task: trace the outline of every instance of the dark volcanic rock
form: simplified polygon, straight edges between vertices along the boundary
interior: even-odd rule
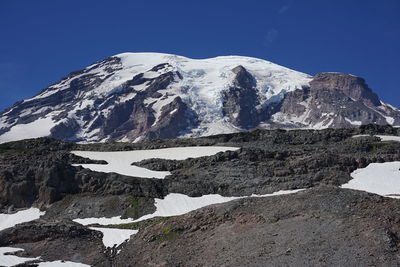
[[[314,76],[312,81],[310,82],[311,90],[317,90],[326,89],[336,91],[341,91],[347,96],[357,101],[360,101],[367,105],[372,106],[377,106],[381,105],[380,101],[377,95],[369,88],[364,79],[349,74],[339,73],[321,73]]]
[[[151,128],[145,138],[150,140],[158,138],[173,138],[180,135],[187,129],[195,124],[197,118],[195,113],[191,110],[186,105],[178,95],[171,103],[162,107],[160,116],[157,123],[153,126]]]
[[[0,231],[0,246],[14,246],[25,249],[19,255],[25,257],[40,257],[45,261],[52,261],[61,260],[79,262],[92,265],[101,266],[111,266],[111,262],[104,252],[105,250],[102,241],[102,233],[97,231],[92,230],[79,224],[65,220],[46,221],[38,220],[28,223],[20,224],[15,227]]]
[[[400,229],[398,224],[400,211],[398,200],[388,199],[366,193],[329,187],[322,187],[291,195],[262,198],[245,199],[208,207],[166,221],[146,228],[138,233],[124,248],[113,263],[117,266],[140,266],[144,265],[159,266],[330,266],[394,266],[398,266]]]
[[[47,213],[40,220],[20,225],[0,232],[0,246],[12,246],[24,248],[23,256],[35,257],[40,256],[47,260],[76,260],[96,266],[210,266],[321,265],[372,266],[379,265],[396,266],[399,256],[399,201],[361,192],[340,189],[339,186],[351,180],[350,173],[356,169],[365,167],[371,162],[400,161],[400,142],[381,142],[379,138],[372,136],[352,138],[359,134],[381,134],[400,135],[400,129],[388,126],[368,125],[355,129],[297,130],[260,130],[192,139],[159,140],[134,144],[128,143],[75,144],[42,138],[9,143],[0,145],[0,207],[3,212],[32,205],[41,207]],[[175,218],[155,218],[146,222],[114,226],[129,229],[140,229],[140,233],[117,249],[122,250],[118,255],[116,249],[106,250],[101,243],[101,234],[64,219],[119,216],[137,218],[155,211],[154,198],[162,198],[171,193],[182,193],[192,196],[219,194],[227,196],[240,196],[271,193],[278,190],[307,188],[307,190],[293,195],[256,199],[243,199],[222,205],[212,206]],[[156,170],[170,171],[171,175],[163,179],[145,179],[109,173],[99,173],[70,165],[74,163],[106,163],[82,158],[70,154],[71,150],[117,151],[203,145],[233,146],[241,149],[211,156],[180,161],[153,159],[133,164]],[[169,109],[179,108],[178,99]]]
[[[244,129],[249,129],[253,128],[258,125],[260,120],[258,112],[256,108],[259,104],[258,97],[255,87],[256,85],[256,81],[248,71],[242,66],[238,66],[232,70],[236,74],[233,84],[234,86],[229,88],[227,91],[223,91],[223,110],[222,108],[223,115],[228,117],[230,122],[234,125],[240,127]]]
[[[394,109],[388,105],[381,103],[376,94],[372,92],[363,79],[352,75],[340,73],[321,73],[316,75],[310,83],[310,87],[296,90],[286,94],[277,113],[272,121],[284,124],[279,126],[292,127],[307,127],[307,125],[312,125],[317,128],[342,128],[355,127],[372,123],[382,125],[393,124],[400,120],[400,115],[396,113]]]
[[[50,139],[28,140],[0,145],[0,210],[7,210],[11,208],[25,208],[33,205],[45,208],[69,195],[84,194],[118,196],[126,195],[125,199],[132,197],[162,197],[166,194],[160,180],[154,179],[142,179],[115,174],[97,173],[78,167],[73,167],[69,163],[96,163],[101,164],[105,162],[80,158],[69,153],[74,145]],[[126,203],[113,211],[123,213],[130,206]],[[97,211],[93,208],[92,215]]]

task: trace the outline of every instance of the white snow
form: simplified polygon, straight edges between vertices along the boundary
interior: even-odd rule
[[[44,262],[36,262],[40,260],[40,257],[34,258],[28,258],[11,255],[4,255],[7,253],[13,253],[21,251],[24,249],[9,247],[0,247],[0,266],[9,267],[18,265],[24,263],[36,261],[34,262],[39,265],[37,266],[40,267],[90,267],[90,265],[68,261],[64,261],[58,260],[60,261]]]
[[[311,79],[309,75],[289,69],[261,59],[239,56],[225,56],[206,59],[192,59],[176,55],[156,53],[122,53],[114,56],[121,59],[121,65],[116,67],[110,74],[106,69],[109,65],[93,65],[86,68],[85,72],[62,80],[33,98],[25,100],[24,103],[37,99],[43,98],[68,89],[72,81],[84,75],[95,75],[95,78],[105,79],[101,84],[87,91],[78,93],[75,97],[80,100],[77,105],[71,108],[68,117],[76,119],[79,125],[84,128],[77,138],[90,139],[90,141],[106,141],[106,139],[99,140],[89,132],[89,125],[93,123],[95,117],[101,114],[107,116],[112,107],[96,107],[95,113],[90,121],[83,122],[80,117],[75,115],[78,110],[93,105],[93,98],[106,99],[121,90],[126,82],[142,72],[145,78],[155,78],[170,71],[179,72],[182,78],[175,75],[174,81],[163,91],[168,91],[168,95],[162,92],[163,97],[158,99],[153,105],[154,113],[157,122],[161,109],[176,97],[180,96],[184,102],[192,109],[196,111],[201,122],[192,132],[185,134],[184,137],[190,137],[210,135],[220,133],[230,133],[239,131],[236,127],[226,120],[222,113],[222,91],[227,89],[232,85],[234,76],[232,69],[240,65],[246,68],[253,76],[256,82],[255,88],[260,99],[260,106],[264,103],[277,101],[283,98],[286,93],[307,85]],[[146,89],[151,81],[131,87],[135,92],[120,96],[114,103],[117,104],[128,100],[135,96],[136,92]],[[53,118],[65,108],[64,104],[54,107],[49,107],[49,113],[45,116]],[[155,71],[150,71],[154,66],[167,63],[171,66]],[[36,127],[44,131],[34,135],[34,137],[45,136],[49,134],[45,127]],[[13,140],[29,138],[24,135],[17,135]],[[31,112],[27,109],[20,112],[24,114]],[[11,133],[7,138],[15,135]]]
[[[98,231],[101,231],[103,234],[103,243],[105,247],[111,247],[118,246],[130,238],[130,236],[135,234],[139,231],[137,230],[119,229],[105,228],[91,227],[90,229]]]
[[[393,125],[393,124],[395,121],[396,120],[392,117],[384,116],[386,120],[389,125]]]
[[[126,224],[134,222],[134,220],[130,218],[125,219],[121,219],[121,216],[117,216],[113,217],[108,217],[110,218],[103,217],[95,218],[97,217],[84,218],[80,218],[72,220],[80,224],[85,225],[97,224],[102,225],[111,225],[122,224]]]
[[[239,150],[239,148],[234,147],[202,146],[196,147],[182,147],[146,150],[127,151],[109,152],[77,151],[72,151],[73,154],[94,160],[103,160],[109,163],[107,165],[95,164],[76,164],[73,166],[81,166],[90,170],[108,173],[112,172],[124,175],[137,177],[162,179],[171,173],[167,171],[154,171],[144,168],[130,165],[133,163],[152,158],[175,160],[184,160],[190,158],[195,158],[214,155],[220,152]]]
[[[76,219],[73,221],[84,225],[97,224],[104,225],[123,224],[142,221],[156,217],[166,217],[182,215],[192,211],[209,205],[228,202],[233,200],[250,197],[265,197],[295,193],[305,189],[299,189],[297,190],[283,190],[269,194],[261,195],[255,195],[240,197],[224,197],[217,194],[205,195],[198,197],[190,197],[186,195],[175,193],[168,194],[164,199],[155,199],[156,211],[151,214],[145,215],[135,220],[131,219],[122,219],[118,216],[110,218],[92,218]]]
[[[45,212],[41,212],[39,209],[35,208],[30,208],[30,209],[19,211],[13,214],[0,214],[0,231],[5,229],[8,228],[13,227],[18,224],[38,219],[41,216],[45,214]]]
[[[350,119],[346,118],[345,119],[346,121],[353,125],[357,126],[361,126],[362,125],[362,121],[354,121]]]
[[[394,198],[400,198],[400,162],[396,162],[378,163],[374,163],[370,164],[365,168],[355,170],[351,175],[354,178],[340,187],[345,188],[359,190]]]
[[[386,142],[391,141],[400,142],[400,136],[396,136],[382,135],[373,135],[376,137],[380,138],[382,142],[383,141],[388,141]],[[366,137],[371,136],[372,138],[372,135],[368,135],[364,134],[365,135],[356,135],[352,136],[353,138],[362,137]]]
[[[27,262],[35,260],[37,260],[40,258],[28,258],[20,257],[12,255],[4,255],[7,253],[12,253],[22,251],[24,250],[19,248],[5,247],[0,247],[0,266],[4,266],[6,267],[13,266]]]
[[[358,135],[353,135],[352,138],[366,137],[370,137],[372,135],[364,134],[360,134]]]
[[[65,261],[57,260],[59,261],[46,262],[42,262],[38,263],[38,267],[89,267],[91,266],[86,264],[74,262],[69,261]]]
[[[27,124],[19,124],[14,126],[7,132],[0,136],[0,143],[10,142],[23,139],[34,138],[49,136],[51,128],[55,125],[53,121],[50,117],[42,118]]]
[[[137,221],[145,220],[156,217],[165,217],[182,215],[189,212],[209,205],[228,202],[232,200],[238,199],[241,197],[224,197],[218,194],[204,195],[200,197],[190,197],[186,195],[173,193],[167,195],[164,199],[155,199],[156,210],[153,214],[149,214],[141,217]]]
[[[375,135],[380,138],[381,138],[381,141],[393,141],[400,142],[400,136],[392,136],[380,135]]]

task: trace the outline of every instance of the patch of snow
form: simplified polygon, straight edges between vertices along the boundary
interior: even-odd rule
[[[36,138],[41,137],[48,136],[52,133],[50,132],[51,128],[55,126],[55,124],[51,118],[47,117],[48,118],[42,118],[27,124],[19,124],[14,126],[7,132],[0,136],[0,143],[10,142],[23,139]]]
[[[214,155],[221,152],[238,150],[240,148],[232,147],[204,146],[202,147],[198,147],[182,147],[146,150],[127,151],[109,152],[79,151],[72,151],[73,154],[94,160],[103,160],[109,163],[107,165],[95,164],[74,164],[74,166],[80,166],[95,171],[109,173],[113,172],[128,176],[148,178],[155,178],[162,179],[171,173],[167,171],[154,171],[144,168],[130,165],[135,162],[139,162],[146,159],[157,159],[184,160],[190,158],[195,158]]]
[[[384,116],[386,120],[389,125],[393,125],[395,121],[396,120],[392,117]]]
[[[117,102],[120,103],[122,103],[132,99],[138,94],[136,93],[131,93],[127,94],[123,96],[119,97]]]
[[[242,197],[224,197],[218,194],[204,195],[200,197],[190,197],[184,194],[170,193],[163,199],[155,199],[156,211],[151,214],[145,215],[135,221],[141,221],[156,217],[165,217],[182,215],[189,212],[209,205],[223,203],[227,202],[241,198]]]
[[[358,169],[351,173],[353,179],[346,183],[340,187],[345,188],[359,190],[381,195],[387,197],[400,198],[400,162],[387,162],[385,163],[371,163],[365,168]]]
[[[11,255],[4,255],[8,253],[13,253],[21,251],[23,251],[24,250],[19,248],[5,247],[0,247],[0,266],[3,266],[8,267],[13,266],[32,261],[40,259],[38,258],[27,258]]]
[[[400,136],[392,136],[380,135],[375,135],[380,138],[381,138],[381,141],[393,141],[400,142]]]
[[[162,107],[163,107],[171,103],[177,97],[171,97],[173,96],[159,99],[152,98],[148,99],[147,98],[145,104],[146,102],[148,103],[152,102],[153,103],[151,106],[154,111],[155,121],[153,124],[153,125],[157,124],[158,121],[162,112],[161,113]],[[161,91],[160,93],[162,93]]]
[[[352,138],[365,137],[371,137],[369,136],[373,137],[371,135],[365,134],[361,134],[359,135],[353,135]]]
[[[400,110],[396,107],[388,103],[386,103],[382,101],[379,102],[385,107],[396,111],[398,111]]]
[[[118,229],[106,228],[90,227],[90,229],[98,231],[101,231],[103,234],[103,243],[105,247],[111,247],[118,246],[127,240],[129,240],[130,236],[135,234],[139,231],[137,230]]]
[[[86,264],[74,262],[69,261],[65,261],[57,260],[59,261],[46,262],[42,262],[38,263],[38,267],[89,267],[91,266]]]
[[[121,216],[117,216],[113,217],[100,217],[98,218],[94,217],[86,218],[82,218],[74,219],[73,221],[83,225],[90,225],[94,224],[105,225],[110,225],[125,224],[134,222],[134,220],[130,218],[125,219],[121,219]]]
[[[346,121],[353,125],[357,126],[361,126],[362,124],[362,122],[360,121],[353,121],[348,118],[345,118]]]
[[[30,208],[30,209],[19,211],[13,214],[0,214],[0,231],[1,231],[7,228],[13,227],[18,224],[38,219],[41,216],[45,214],[45,212],[41,212],[39,209],[35,208]]]
[[[101,217],[103,218],[94,218],[74,219],[75,222],[85,225],[95,224],[106,225],[124,224],[129,223],[142,221],[157,217],[166,217],[182,215],[192,211],[209,205],[223,203],[238,199],[250,197],[268,197],[272,196],[296,193],[305,189],[299,189],[295,190],[282,190],[270,194],[260,195],[255,195],[240,197],[224,197],[217,194],[205,195],[198,197],[190,197],[186,195],[175,193],[168,194],[164,199],[155,199],[156,211],[151,214],[145,215],[135,220],[130,218],[126,219],[122,219],[118,216],[109,218]]]
[[[377,137],[381,139],[381,141],[391,141],[400,142],[400,136],[396,136],[380,135],[374,135],[374,137]],[[372,138],[372,135],[369,135],[366,134],[362,135],[356,135],[352,136],[352,138],[363,137],[367,137],[371,136]]]

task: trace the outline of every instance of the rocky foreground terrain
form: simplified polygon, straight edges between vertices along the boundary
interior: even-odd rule
[[[352,129],[300,130],[260,130],[190,139],[155,140],[143,143],[103,143],[83,145],[43,138],[0,144],[0,213],[11,213],[34,206],[46,212],[40,219],[0,231],[0,247],[15,247],[25,249],[17,255],[50,261],[61,260],[79,262],[93,266],[274,266],[323,266],[327,265],[348,266],[398,266],[400,261],[400,211],[399,200],[339,187],[353,178],[349,175],[355,170],[376,162],[400,161],[400,142],[384,142],[374,135],[400,136],[400,129],[387,126],[368,125]],[[124,176],[116,173],[101,173],[71,165],[81,163],[107,164],[70,154],[71,150],[121,151],[183,146],[221,146],[240,147],[238,151],[229,151],[211,156],[178,161],[174,160],[148,159],[134,164],[153,170],[172,172],[164,180]],[[181,216],[154,218],[138,222],[106,226],[115,229],[138,229],[138,233],[118,247],[106,248],[102,242],[103,233],[73,221],[78,218],[119,216],[135,219],[155,211],[155,199],[161,199],[171,193],[180,193],[193,197],[211,194],[226,196],[246,196],[295,189],[305,189],[294,194],[256,198],[244,198],[202,208]],[[24,266],[35,266],[26,262]],[[365,136],[354,138],[355,134]]]

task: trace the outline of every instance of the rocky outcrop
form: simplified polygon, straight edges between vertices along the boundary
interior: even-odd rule
[[[0,231],[0,246],[13,246],[25,249],[19,255],[27,257],[40,257],[44,260],[65,260],[82,262],[94,266],[140,266],[145,265],[186,266],[223,265],[236,266],[269,264],[274,265],[369,265],[396,265],[399,255],[398,201],[359,191],[341,189],[339,186],[351,180],[350,173],[373,162],[400,161],[400,142],[382,142],[375,136],[352,137],[361,134],[387,134],[400,136],[400,128],[372,124],[358,128],[314,130],[260,130],[190,139],[166,139],[139,143],[75,144],[44,138],[27,140],[0,145],[0,212],[5,213],[34,205],[41,207],[47,213],[40,219]],[[139,233],[117,248],[107,249],[101,243],[102,234],[70,221],[77,218],[120,216],[133,219],[156,212],[155,202],[170,193],[183,193],[194,197],[209,194],[220,194],[226,196],[241,196],[270,193],[281,190],[306,188],[307,190],[291,195],[262,198],[246,198],[224,204],[210,206],[185,215],[167,218],[155,218],[137,223],[119,224],[110,227],[124,229],[139,229]],[[147,179],[123,176],[113,173],[98,173],[70,165],[74,163],[106,163],[82,158],[69,154],[72,150],[120,151],[198,145],[238,146],[242,149],[217,154],[213,156],[179,161],[154,159],[134,164],[151,169],[172,172],[164,179]],[[363,255],[357,259],[353,255]]]
[[[122,199],[126,200],[130,197],[162,197],[166,194],[159,180],[153,179],[143,179],[128,177],[116,174],[97,173],[69,165],[73,163],[103,163],[77,157],[70,154],[68,150],[74,145],[49,139],[25,140],[24,141],[0,146],[0,210],[6,211],[10,208],[16,209],[29,207],[33,205],[44,208],[68,196],[82,194],[96,195],[101,194],[112,196],[126,196]],[[114,209],[116,213],[129,209],[129,204]],[[92,213],[97,210],[93,208]],[[102,211],[107,212],[107,208]]]
[[[16,246],[25,250],[17,255],[32,258],[40,257],[43,261],[54,261],[59,260],[79,262],[91,265],[102,266],[111,266],[111,262],[106,253],[104,253],[105,249],[102,242],[102,233],[97,231],[92,230],[79,224],[66,220],[57,220],[51,221],[37,220],[37,221],[21,224],[15,227],[0,231],[0,245],[5,247]]]
[[[272,118],[272,122],[278,123],[282,127],[297,128],[295,127],[326,128],[340,128],[355,127],[372,123],[381,125],[394,124],[400,121],[400,114],[397,109],[380,101],[376,94],[372,92],[363,79],[352,75],[340,73],[322,73],[316,75],[310,83],[310,87],[297,90],[287,93],[282,102],[280,110]]]
[[[188,107],[182,100],[178,95],[172,102],[162,107],[160,113],[161,113],[159,117],[152,127],[149,130],[144,139],[151,140],[158,138],[173,138],[177,136],[183,135],[188,129],[197,123],[197,115],[191,110]]]
[[[33,204],[44,208],[55,203],[61,203],[55,214],[74,214],[79,217],[94,214],[113,216],[127,212],[131,206],[130,199],[145,203],[139,206],[152,206],[150,199],[161,198],[172,192],[196,196],[207,194],[219,194],[227,196],[238,196],[269,193],[280,190],[304,188],[325,184],[341,185],[351,179],[349,174],[355,169],[365,167],[370,163],[400,160],[400,144],[394,143],[390,145],[375,145],[380,140],[374,137],[350,138],[357,134],[391,134],[399,135],[399,129],[386,126],[369,125],[356,129],[329,130],[317,131],[293,130],[289,131],[277,130],[270,131],[264,130],[194,139],[163,140],[138,144],[104,144],[76,145],[48,139],[41,139],[11,143],[8,147],[0,146],[0,164],[2,171],[0,175],[0,208],[6,212],[10,207],[19,208],[29,207]],[[134,164],[151,169],[173,172],[164,179],[144,179],[125,176],[113,173],[99,173],[78,167],[72,167],[70,163],[93,163],[102,164],[106,162],[96,162],[70,155],[68,151],[73,149],[88,150],[117,150],[150,149],[177,146],[191,146],[195,145],[223,145],[243,148],[239,151],[220,153],[214,156],[178,161],[155,159]],[[150,209],[138,207],[137,216],[143,215]],[[99,194],[105,199],[98,199]]]
[[[114,261],[115,266],[140,266],[144,265],[163,266],[296,266],[344,266],[368,266],[379,265],[396,266],[398,262],[400,244],[399,240],[400,230],[398,223],[399,206],[397,200],[383,198],[375,195],[332,187],[321,187],[291,195],[262,198],[243,199],[223,204],[210,206],[148,227],[140,231],[124,248]]]
[[[253,76],[242,66],[238,66],[231,71],[235,74],[232,87],[222,93],[223,101],[223,106],[222,111],[224,116],[228,117],[230,122],[236,126],[245,129],[251,129],[258,125],[260,121],[260,115],[257,109],[259,103],[257,91],[255,90],[256,82]]]
[[[360,101],[369,106],[380,106],[381,104],[379,99],[377,95],[369,88],[364,79],[349,74],[339,73],[321,73],[314,76],[312,81],[310,82],[310,86],[311,90],[316,90],[327,89],[333,91],[340,91],[353,100]]]

